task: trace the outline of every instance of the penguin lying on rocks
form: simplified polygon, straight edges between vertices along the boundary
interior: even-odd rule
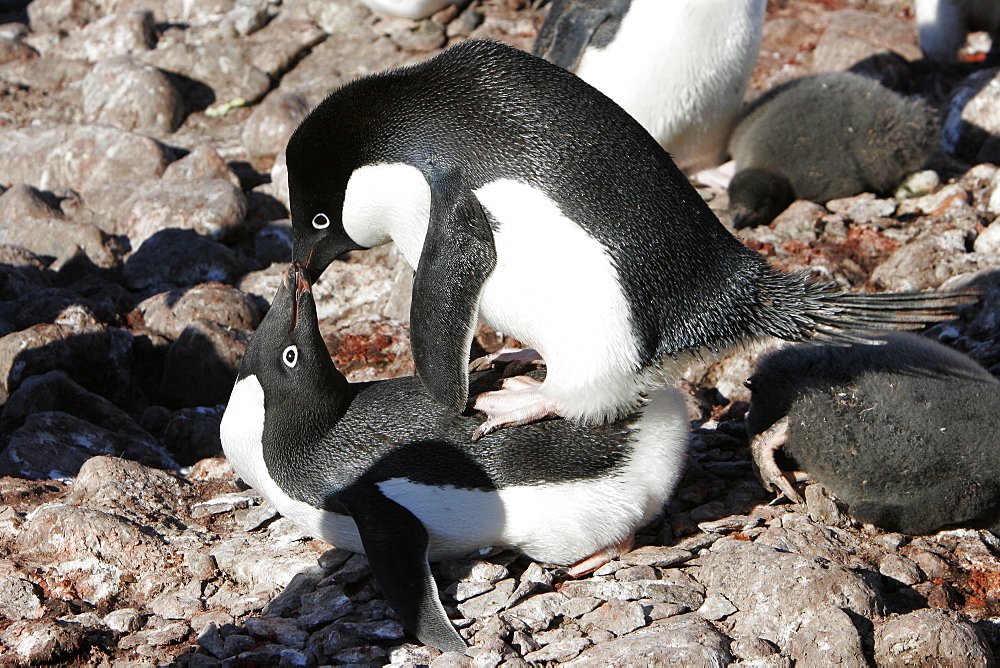
[[[1000,3],[995,0],[914,0],[915,17],[918,27],[921,50],[925,58],[935,61],[946,62],[953,62],[957,60],[959,50],[965,44],[968,32],[974,30],[989,31],[995,40],[1000,33]],[[991,51],[997,51],[995,45]]]
[[[471,445],[467,435],[479,420],[457,414],[433,400],[415,377],[351,385],[333,365],[319,330],[315,304],[304,270],[293,264],[249,345],[220,427],[223,447],[237,474],[303,530],[341,548],[366,554],[378,586],[405,626],[423,642],[445,650],[464,650],[465,644],[449,622],[439,598],[427,561],[465,556],[487,546],[510,547],[542,562],[572,566],[571,576],[589,571],[630,548],[633,532],[659,513],[681,474],[688,436],[687,408],[684,399],[674,387],[650,395],[632,415],[608,425],[585,427],[561,419],[502,431]],[[490,385],[499,374],[495,371],[472,375],[473,387]]]
[[[644,393],[660,387],[691,356],[767,337],[847,343],[864,338],[847,330],[904,326],[940,318],[959,298],[934,294],[845,294],[826,284],[810,283],[804,274],[781,273],[731,235],[655,140],[612,101],[574,75],[539,58],[496,42],[466,41],[419,65],[360,78],[329,95],[299,126],[286,146],[295,261],[307,265],[314,279],[341,253],[394,241],[415,271],[411,311],[411,342],[418,374],[433,397],[459,414],[467,408],[469,346],[479,318],[537,351],[548,369],[543,383],[523,378],[515,386],[477,396],[475,406],[490,416],[473,436],[557,414],[589,425],[619,419],[637,408]]]
[[[869,78],[843,71],[798,79],[771,90],[748,107],[730,139],[730,151],[737,168],[728,188],[734,228],[767,224],[796,199],[807,199],[821,203],[866,192],[885,194],[898,185],[905,175],[919,169],[938,145],[940,131],[936,113],[926,102],[901,96]]]
[[[681,169],[691,172],[716,166],[725,160],[729,135],[737,120],[742,100],[759,51],[766,6],[765,0],[554,0],[537,38],[533,53],[572,72],[611,98],[633,117],[668,151]]]
[[[792,346],[768,355],[748,382],[752,395],[747,421],[754,461],[765,488],[775,488],[796,503],[801,499],[792,484],[799,475],[782,471],[774,460],[778,448],[810,477],[819,481],[849,506],[850,515],[888,530],[912,534],[928,534],[950,526],[985,528],[1000,534],[1000,382],[971,359],[932,340],[908,333],[893,333],[884,337],[885,346],[857,345],[852,347]]]

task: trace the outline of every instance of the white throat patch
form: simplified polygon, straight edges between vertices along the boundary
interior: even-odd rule
[[[423,175],[416,167],[402,163],[364,165],[353,172],[346,187],[342,216],[345,231],[357,243],[368,249],[394,240],[411,265],[415,267],[419,259],[429,221],[431,197],[430,187]]]

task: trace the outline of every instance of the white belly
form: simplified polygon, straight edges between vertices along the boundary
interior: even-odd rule
[[[540,352],[546,363],[547,376],[541,391],[559,406],[561,414],[574,419],[601,422],[632,409],[640,394],[658,385],[661,377],[655,370],[641,373],[635,337],[631,329],[629,304],[622,293],[618,273],[604,247],[571,220],[544,193],[524,183],[506,179],[490,182],[473,192],[499,225],[493,236],[497,255],[496,267],[482,288],[479,319]],[[348,184],[343,217],[346,232],[361,245],[371,246],[393,239],[413,268],[419,263],[430,214],[430,187],[418,169],[403,163],[365,166],[355,171]]]
[[[735,122],[759,49],[766,0],[634,0],[619,28],[617,38],[605,49],[587,48],[576,70],[579,76],[622,106],[671,154],[682,169],[693,171],[717,165],[723,161],[729,134]]]

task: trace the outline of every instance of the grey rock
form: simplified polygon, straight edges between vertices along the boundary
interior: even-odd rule
[[[142,615],[139,610],[132,608],[122,608],[108,613],[103,619],[104,624],[111,630],[123,633],[128,633],[137,631],[142,627],[143,619]]]
[[[57,412],[42,412],[30,415],[20,427],[12,433],[6,448],[0,455],[0,474],[17,476],[33,479],[43,479],[75,476],[88,459],[97,455],[107,455],[124,457],[154,466],[167,464],[161,452],[148,444],[107,430],[65,413]]]
[[[584,649],[591,645],[591,640],[584,638],[573,638],[548,644],[540,649],[525,655],[525,659],[531,665],[536,665],[541,662],[551,661],[560,662],[565,662],[573,659],[579,655]]]
[[[208,42],[200,44],[177,43],[163,46],[142,55],[144,61],[160,69],[187,77],[208,86],[212,91],[214,103],[228,103],[237,99],[252,102],[261,98],[271,88],[269,75],[253,64],[246,48],[235,42]]]
[[[712,594],[707,596],[704,602],[696,612],[707,619],[712,620],[720,620],[729,616],[738,611],[735,605],[724,596],[717,594]]]
[[[248,333],[210,322],[197,321],[186,328],[170,346],[165,357],[159,396],[164,405],[175,407],[213,406],[226,403],[239,369],[239,362],[249,340]],[[191,369],[198,369],[197,383],[192,383]]]
[[[79,625],[49,620],[32,620],[30,621],[17,621],[0,632],[0,641],[25,665],[35,665],[58,662],[75,652],[80,646],[83,640],[84,630]]]
[[[38,56],[37,52],[19,39],[12,38],[4,36],[0,36],[0,65],[13,61],[30,59]]]
[[[880,560],[878,564],[878,569],[881,574],[905,585],[913,585],[923,580],[923,574],[919,567],[911,560],[897,554],[886,554]]]
[[[930,230],[922,234],[913,241],[901,247],[872,272],[871,281],[878,289],[906,292],[938,287],[950,278],[983,269],[1000,267],[1000,256],[966,251],[966,234],[960,229]]]
[[[631,551],[621,556],[622,563],[635,566],[650,566],[662,568],[684,562],[691,558],[691,552],[679,548],[659,546],[644,546]]]
[[[891,618],[877,625],[875,631],[875,660],[878,666],[943,665],[980,666],[984,667],[994,665],[992,654],[981,635],[973,625],[953,613],[934,609],[924,609]]]
[[[260,585],[280,588],[289,584],[294,576],[307,569],[315,567],[317,555],[309,544],[298,541],[281,541],[274,537],[274,527],[277,523],[271,524],[271,531],[264,534],[265,539],[244,537],[237,537],[221,541],[211,547],[210,554],[215,560],[219,569],[236,582],[251,588]]]
[[[128,178],[158,178],[167,166],[163,147],[151,138],[107,126],[78,125],[74,126],[32,127],[0,130],[0,151],[6,158],[0,166],[0,183],[28,183],[45,191],[62,185],[81,192],[107,183]]]
[[[61,57],[82,59],[95,63],[104,59],[148,51],[156,46],[156,37],[153,13],[148,11],[137,10],[114,14],[110,14],[88,24],[81,29],[71,31],[68,36],[59,43],[58,52]]]
[[[811,519],[818,523],[834,526],[842,525],[847,520],[840,504],[832,494],[821,485],[813,484],[806,487],[804,496],[808,512]]]
[[[331,327],[329,323],[321,323],[328,349],[332,352],[336,365],[351,382],[362,382],[416,374],[409,342],[409,328],[396,321],[370,316],[366,318],[349,319]]]
[[[678,603],[693,609],[700,607],[704,600],[705,588],[686,574],[678,570],[668,570],[657,580],[619,582],[615,581],[601,581],[595,579],[564,583],[560,591],[570,598],[581,596],[594,597],[606,600],[616,599],[621,600],[632,600],[647,599],[651,602],[660,603]]]
[[[219,180],[226,181],[235,187],[239,187],[241,182],[215,148],[206,144],[200,144],[192,149],[187,155],[169,164],[163,173],[162,178],[173,180]]]
[[[246,620],[246,627],[252,637],[262,640],[274,642],[299,649],[304,648],[308,633],[298,628],[294,620],[272,617],[254,617]]]
[[[634,601],[626,601],[612,600],[604,603],[594,610],[585,614],[579,619],[584,628],[589,625],[608,631],[615,636],[622,636],[646,625],[646,620],[642,605]]]
[[[107,399],[84,388],[63,371],[54,370],[27,378],[10,397],[4,407],[0,423],[4,431],[11,430],[23,424],[30,415],[40,412],[57,411],[69,414],[115,433],[155,446],[155,439],[135,422],[130,416]]]
[[[828,201],[825,206],[828,210],[854,222],[866,224],[876,222],[880,219],[891,217],[897,211],[897,203],[890,199],[881,199],[870,192],[852,197]]]
[[[139,249],[144,242],[158,232],[169,229],[190,229],[213,240],[221,241],[233,236],[243,223],[247,213],[247,203],[245,195],[229,182],[221,180],[192,180],[169,179],[146,183],[121,205],[119,212],[119,233],[127,235],[132,243],[133,249]]]
[[[797,665],[838,665],[864,668],[869,665],[866,658],[862,639],[850,616],[845,611],[835,608],[827,608],[822,611],[804,615],[799,621],[798,626],[789,640],[787,652]]]
[[[192,230],[166,229],[155,234],[143,243],[142,247],[127,258],[123,271],[123,276],[128,287],[137,291],[153,289],[157,292],[180,286],[190,286],[213,282],[233,283],[243,271],[243,265],[235,252],[223,245],[201,236]]]
[[[545,630],[557,616],[561,614],[567,599],[563,594],[556,592],[535,595],[507,610],[507,618],[517,622],[533,631]]]
[[[141,302],[135,310],[140,315],[146,328],[155,333],[171,339],[178,339],[191,322],[198,320],[215,323],[225,327],[251,331],[255,330],[261,319],[261,313],[256,301],[247,294],[230,286],[218,283],[208,283],[180,290],[173,290],[155,295]]]
[[[35,31],[46,31],[65,30],[84,25],[101,17],[101,5],[85,0],[36,0],[28,5],[28,16],[30,24]]]
[[[297,621],[299,627],[308,630],[312,630],[354,612],[354,604],[344,593],[342,588],[330,585],[318,588],[313,592],[305,594],[301,597],[301,607]]]
[[[29,619],[36,620],[41,618],[45,611],[42,602],[40,588],[33,582],[15,573],[0,573],[0,613],[5,618],[13,621]]]
[[[130,394],[129,366],[133,337],[127,330],[96,325],[83,327],[52,324],[35,326],[3,337],[0,341],[0,392],[5,399],[30,376],[54,370],[62,370],[84,387],[125,406],[132,398]]]
[[[308,113],[309,109],[304,99],[298,95],[278,89],[270,93],[256,106],[244,125],[242,133],[242,142],[250,156],[276,155],[283,151],[291,134]]]
[[[184,108],[180,93],[161,71],[130,56],[118,56],[102,60],[93,67],[83,81],[82,90],[85,116],[89,122],[110,125],[126,131],[134,131],[155,136],[161,136],[174,131],[180,126],[184,118]]]
[[[118,514],[140,522],[160,516],[164,513],[179,513],[182,499],[188,487],[181,480],[165,472],[148,467],[134,461],[108,456],[97,456],[89,459],[81,466],[66,501],[73,504]]]
[[[733,657],[729,650],[729,640],[701,617],[689,614],[657,621],[620,638],[596,645],[583,651],[578,658],[565,664],[573,668],[598,667],[621,667],[643,665],[691,665],[724,667],[732,663]]]
[[[161,437],[163,445],[181,466],[191,465],[208,457],[215,457],[223,455],[219,431],[223,411],[219,407],[199,406],[194,408],[181,408],[170,418],[165,426]],[[220,389],[224,385],[222,378],[218,381]]]
[[[494,589],[486,593],[469,599],[458,604],[458,610],[465,618],[470,619],[490,616],[504,609],[517,584],[514,579],[505,579],[496,583]]]
[[[842,566],[797,554],[783,552],[760,544],[725,540],[717,542],[711,553],[699,559],[696,576],[711,594],[722,594],[740,610],[727,619],[736,634],[763,637],[785,648],[805,620],[821,621],[832,616],[830,611],[844,609],[868,618],[881,612],[882,603],[879,593],[860,577]]]
[[[976,253],[998,255],[1000,255],[1000,225],[990,224],[983,232],[978,235],[973,247]]]

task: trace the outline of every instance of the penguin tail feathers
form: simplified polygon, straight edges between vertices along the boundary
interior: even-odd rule
[[[809,283],[803,274],[785,274],[781,278],[792,279],[763,292],[762,297],[772,302],[778,309],[768,309],[763,328],[770,335],[793,342],[807,342],[840,345],[880,343],[877,336],[887,330],[916,329],[932,323],[953,319],[964,307],[978,302],[981,296],[976,292],[950,293],[933,292],[915,293],[849,293],[838,290],[830,283]]]

